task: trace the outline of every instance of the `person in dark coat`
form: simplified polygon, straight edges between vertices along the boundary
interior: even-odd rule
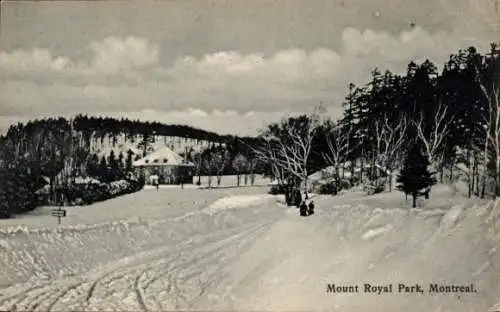
[[[300,216],[305,216],[303,217],[307,216],[307,206],[304,200],[300,205]]]
[[[310,215],[314,214],[314,207],[315,209],[314,203],[315,202],[311,201],[308,206],[308,215]]]

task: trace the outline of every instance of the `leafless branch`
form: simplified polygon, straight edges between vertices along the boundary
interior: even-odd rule
[[[423,125],[424,121],[423,113],[421,113],[419,120],[413,123],[416,127],[418,137],[422,142],[426,152],[428,159],[432,164],[440,158],[438,154],[442,152],[441,149],[443,145],[444,141],[448,134],[450,130],[450,126],[452,123],[453,119],[452,115],[451,118],[448,113],[448,108],[439,101],[437,108],[437,110],[435,114],[431,131],[426,135]]]

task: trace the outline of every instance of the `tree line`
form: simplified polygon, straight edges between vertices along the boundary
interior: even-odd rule
[[[392,189],[392,172],[403,167],[410,151],[422,153],[431,173],[435,174],[441,182],[452,181],[460,175],[466,177],[469,187],[469,195],[484,197],[489,194],[495,196],[500,194],[500,113],[499,109],[500,73],[500,49],[493,43],[489,52],[482,55],[474,46],[451,55],[440,72],[432,61],[427,60],[419,64],[413,61],[409,63],[404,74],[398,74],[387,71],[383,72],[376,68],[371,73],[369,82],[359,87],[351,83],[343,105],[343,116],[337,120],[325,118],[318,109],[312,114],[289,118],[269,125],[259,136],[260,142],[252,147],[258,158],[266,164],[272,175],[282,185],[307,185],[308,175],[317,170],[330,166],[340,182],[342,175],[348,175],[351,185],[358,183],[376,184]],[[381,172],[386,172],[385,178],[381,179]],[[360,175],[355,175],[355,170],[360,171]]]

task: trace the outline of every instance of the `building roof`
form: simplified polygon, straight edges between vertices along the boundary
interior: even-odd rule
[[[194,164],[189,162],[185,162],[183,158],[168,147],[164,147],[150,154],[143,158],[133,162],[133,166],[194,166]]]

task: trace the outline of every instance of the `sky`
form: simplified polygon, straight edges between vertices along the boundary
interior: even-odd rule
[[[188,0],[168,1],[1,1],[0,56],[0,132],[5,132],[10,124],[31,119],[55,116],[69,116],[80,113],[165,122],[171,124],[185,124],[222,134],[255,135],[268,123],[290,115],[310,112],[319,105],[325,106],[327,116],[338,119],[342,112],[342,102],[347,93],[349,83],[364,84],[375,67],[402,73],[411,60],[420,61],[427,58],[441,66],[457,49],[475,46],[486,52],[490,43],[500,38],[500,0],[285,0]]]

